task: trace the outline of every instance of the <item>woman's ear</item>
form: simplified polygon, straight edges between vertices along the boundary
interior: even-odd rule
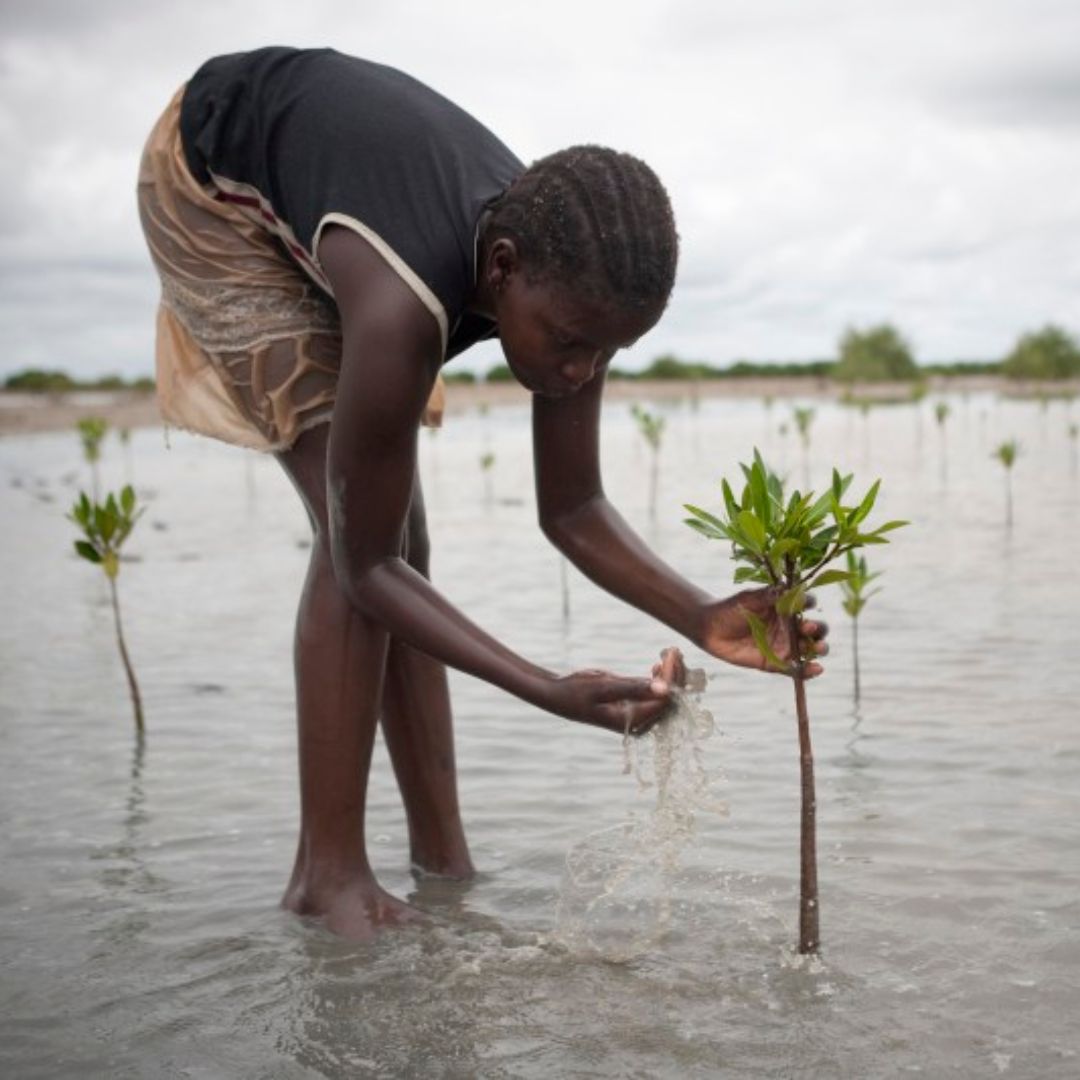
[[[496,293],[501,292],[520,268],[520,261],[516,244],[510,238],[500,237],[494,241],[488,252],[486,271],[486,279],[492,291]]]

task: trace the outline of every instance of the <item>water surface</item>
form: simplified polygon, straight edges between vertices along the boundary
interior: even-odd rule
[[[205,440],[137,431],[130,462],[114,441],[103,464],[107,485],[133,477],[148,506],[120,578],[130,648],[144,689],[149,738],[137,749],[103,580],[70,552],[73,528],[62,516],[85,478],[74,433],[0,440],[0,508],[2,512],[0,694],[0,1072],[9,1077],[714,1077],[1068,1076],[1080,1074],[1080,835],[1076,554],[1080,491],[1067,437],[1068,407],[957,396],[942,439],[928,403],[859,413],[819,403],[808,464],[819,487],[834,461],[855,472],[857,487],[883,476],[882,514],[915,522],[870,560],[887,573],[861,624],[863,702],[852,707],[850,635],[835,589],[818,597],[833,628],[829,672],[810,689],[818,779],[823,958],[807,965],[792,955],[797,911],[798,767],[790,687],[783,679],[729,669],[683,642],[689,661],[711,677],[703,699],[717,728],[700,749],[711,792],[728,813],[699,812],[676,868],[643,861],[606,926],[595,918],[584,938],[566,934],[567,857],[648,822],[657,795],[625,772],[618,738],[548,716],[476,680],[453,674],[462,800],[479,879],[469,884],[413,880],[407,866],[404,818],[381,746],[375,763],[369,820],[372,857],[383,884],[430,913],[430,925],[352,946],[277,910],[295,844],[297,801],[291,662],[292,621],[307,559],[307,527],[297,499],[275,464]],[[560,669],[596,666],[643,673],[674,635],[570,572],[570,620],[561,617],[559,560],[535,528],[527,412],[510,408],[458,418],[420,443],[438,583],[473,619],[533,660]],[[607,409],[604,454],[608,494],[663,557],[708,588],[730,592],[727,552],[681,525],[681,503],[715,504],[718,480],[757,444],[799,483],[804,466],[786,404],[712,401],[668,407],[657,518],[648,515],[648,451],[623,404]],[[635,898],[648,916],[663,891],[667,929],[615,960]],[[1014,473],[1016,525],[1005,530],[1004,470],[989,456],[995,442],[1015,435],[1025,446]],[[478,457],[496,453],[488,501]]]

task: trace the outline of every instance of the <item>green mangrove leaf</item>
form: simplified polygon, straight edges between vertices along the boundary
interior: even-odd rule
[[[851,515],[849,521],[855,526],[865,519],[873,507],[877,497],[881,482],[879,478],[872,486],[858,506]]]
[[[777,671],[789,672],[789,666],[779,658],[770,645],[766,627],[763,621],[753,613],[743,608],[741,610],[749,625],[756,645],[768,664],[772,665]]]
[[[723,498],[729,519],[733,519],[738,513],[740,508],[736,501],[730,485],[725,478],[721,483]]]
[[[841,582],[848,582],[855,576],[849,571],[833,569],[829,570],[825,570],[816,576],[810,584],[810,588],[815,588]]]
[[[737,525],[751,548],[757,552],[763,552],[767,539],[767,534],[765,526],[760,519],[751,510],[742,510],[737,517]]]
[[[742,566],[736,568],[734,572],[734,583],[741,584],[748,582],[759,582],[768,584],[770,579],[767,574],[762,568],[755,566]]]
[[[800,584],[784,592],[776,602],[776,608],[779,613],[786,616],[801,614],[805,608],[806,600],[806,588]]]
[[[798,539],[789,537],[775,541],[770,547],[767,554],[772,558],[779,559],[798,552],[802,545]]]
[[[74,544],[75,549],[80,556],[92,563],[99,564],[102,562],[102,557],[93,545],[87,541],[83,540],[76,540]]]

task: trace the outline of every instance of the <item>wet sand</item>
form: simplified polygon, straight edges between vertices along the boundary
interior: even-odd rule
[[[0,391],[0,436],[72,429],[79,418],[91,415],[104,417],[114,428],[140,428],[162,424],[153,393],[127,390],[123,391],[82,391],[65,394],[40,394]],[[823,378],[809,376],[768,378],[752,377],[717,380],[610,380],[604,392],[608,401],[655,402],[691,398],[744,398],[751,397],[840,399],[849,388]],[[448,385],[447,412],[450,416],[485,406],[527,405],[529,394],[517,383],[454,384]],[[929,380],[930,392],[955,392],[1000,391],[1004,393],[1036,395],[1038,388],[1013,383],[996,376],[969,376],[948,378],[939,377]],[[911,384],[903,383],[856,387],[854,393],[878,401],[904,401],[910,397]],[[1051,393],[1080,390],[1076,384],[1052,388]]]

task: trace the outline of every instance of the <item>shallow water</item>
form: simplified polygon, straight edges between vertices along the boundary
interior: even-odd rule
[[[475,680],[453,674],[462,801],[480,878],[467,886],[410,877],[403,817],[381,747],[376,758],[369,821],[372,856],[383,884],[430,913],[430,925],[351,946],[276,909],[290,867],[297,819],[291,664],[292,619],[307,557],[307,528],[298,502],[274,463],[204,440],[137,431],[130,463],[115,441],[106,448],[105,483],[134,478],[149,506],[119,580],[129,642],[144,691],[149,737],[137,750],[103,580],[69,553],[73,527],[62,518],[84,476],[74,433],[0,440],[1,590],[8,616],[0,627],[0,1075],[16,1077],[708,1077],[1077,1076],[1080,1072],[1080,743],[1073,619],[1080,593],[1073,570],[1080,492],[1067,438],[1068,406],[955,398],[943,445],[929,403],[857,413],[819,405],[809,461],[819,487],[834,460],[855,472],[857,488],[883,476],[882,514],[916,523],[869,557],[886,575],[861,624],[863,703],[852,709],[850,632],[835,589],[821,590],[819,607],[832,624],[833,657],[810,693],[818,782],[823,958],[796,961],[798,772],[791,688],[784,680],[727,668],[687,645],[687,659],[711,677],[703,697],[717,728],[699,747],[710,793],[728,813],[699,812],[675,863],[648,863],[620,889],[668,909],[626,961],[611,959],[625,911],[595,911],[588,942],[559,931],[570,895],[566,858],[600,834],[617,843],[656,810],[656,790],[625,774],[619,738],[547,716]],[[642,674],[674,635],[570,573],[570,621],[561,618],[559,561],[535,529],[527,413],[508,409],[458,418],[420,443],[438,583],[471,617],[532,659],[561,669],[599,665]],[[716,401],[668,408],[657,521],[647,514],[648,453],[623,405],[608,408],[604,449],[608,494],[664,557],[718,593],[730,591],[727,552],[681,525],[681,502],[709,505],[755,443],[798,483],[803,466],[786,405]],[[989,456],[995,442],[1014,435],[1025,445],[1014,474],[1015,526],[1004,529],[1004,470]],[[496,454],[489,502],[477,460],[487,447]]]

